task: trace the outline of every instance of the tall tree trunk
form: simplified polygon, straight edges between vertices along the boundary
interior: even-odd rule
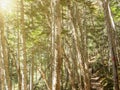
[[[2,51],[2,55],[3,59],[2,57],[2,62],[4,66],[4,72],[5,80],[5,84],[6,90],[12,90],[10,79],[9,70],[8,65],[9,67],[8,57],[7,50],[7,46],[5,38],[4,24],[4,15],[3,17],[1,10],[0,13],[0,29],[1,33],[0,31],[1,35],[1,41]]]
[[[19,26],[20,28],[19,21],[19,17],[18,19],[19,15],[19,12],[17,11],[16,15],[17,13],[17,18],[16,16],[17,20],[17,28],[18,26],[17,33],[17,57],[16,64],[17,68],[18,82],[18,90],[21,90],[22,80],[21,70],[20,65],[20,30]],[[19,0],[17,0],[17,9],[18,11]]]
[[[77,6],[76,3],[73,3],[76,5],[71,6],[69,4],[68,9],[69,7],[71,18],[72,16],[71,20],[73,27],[73,29],[72,27],[74,41],[77,54],[77,56],[81,72],[82,77],[83,75],[84,89],[86,90],[90,90],[90,78],[88,68],[88,60],[87,56],[86,41],[86,34],[85,33],[86,31],[81,30],[81,22],[80,24],[81,20],[79,19],[80,15],[77,13],[80,13],[78,9],[78,8],[75,7]],[[80,41],[78,37],[81,37],[81,39]],[[80,33],[80,35],[77,34]],[[81,43],[80,45],[78,44]]]
[[[33,90],[33,83],[34,79],[33,81],[34,77],[33,79],[34,73],[34,54],[35,50],[33,48],[32,53],[31,60],[30,73],[30,90]]]
[[[76,13],[76,18],[79,18],[83,13],[84,17],[84,21],[82,26],[81,23],[82,25],[81,21],[82,22],[81,18],[76,20],[78,21],[77,22],[79,27],[81,39],[81,51],[80,49],[81,53],[83,62],[84,60],[85,74],[85,82],[84,80],[85,84],[85,90],[90,90],[91,86],[90,79],[89,67],[88,58],[88,53],[87,44],[88,46],[87,39],[87,32],[85,24],[86,22],[85,17],[85,13],[84,12],[82,13],[81,14],[79,8],[78,10],[78,5],[76,5],[77,7],[77,11],[80,13]]]
[[[114,88],[115,90],[119,90],[119,83],[118,76],[117,65],[118,59],[117,61],[116,50],[116,38],[115,34],[116,36],[115,32],[116,32],[115,26],[111,12],[111,10],[109,4],[109,0],[103,0],[103,5],[105,17],[105,19],[107,27],[108,38],[110,51],[111,52],[111,56],[113,68],[114,83]]]
[[[17,68],[18,80],[18,86],[19,90],[21,90],[22,80],[21,72],[20,63],[20,44],[19,46],[20,40],[20,31],[18,30],[17,32],[18,38],[17,42],[18,40],[17,45],[17,59],[16,64],[17,62],[16,66],[17,64]]]
[[[0,89],[1,90],[3,90],[4,81],[3,78],[3,70],[2,59],[2,55],[1,51],[2,51],[0,46]],[[0,44],[1,46],[1,37],[0,39]],[[0,35],[1,35],[1,34],[0,33]]]
[[[61,62],[62,64],[61,55],[61,15],[60,10],[61,12],[60,7],[60,0],[51,0],[52,15],[52,50],[53,62],[53,66],[52,81],[52,90],[61,90],[60,87],[60,81],[61,81],[60,79],[61,75],[60,77],[61,73],[60,74],[61,70]]]
[[[26,39],[25,35],[26,35],[25,31],[24,18],[24,2],[25,1],[21,0],[21,28],[22,40],[21,38],[22,44],[22,58],[23,56],[22,60],[23,58],[22,63],[23,64],[22,71],[22,90],[27,90],[27,65],[26,60],[27,62],[26,49]]]
[[[31,60],[30,71],[30,90],[33,90],[33,86],[34,82],[33,84],[34,80],[34,61],[35,49],[33,47],[32,52]],[[33,28],[34,26],[34,20],[32,15],[31,18],[32,24],[31,22]],[[31,2],[31,15],[33,11],[33,6]]]

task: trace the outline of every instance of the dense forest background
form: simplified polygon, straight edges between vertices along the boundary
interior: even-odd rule
[[[119,90],[120,78],[120,0],[0,0],[0,90]]]

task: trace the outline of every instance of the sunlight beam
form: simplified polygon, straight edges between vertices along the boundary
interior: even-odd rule
[[[11,12],[14,7],[14,1],[12,0],[0,0],[0,9],[4,12]]]

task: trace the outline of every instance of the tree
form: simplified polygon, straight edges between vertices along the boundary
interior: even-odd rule
[[[93,89],[98,90],[102,89],[106,90],[110,89],[111,90],[115,87],[115,89],[119,90],[118,83],[118,78],[116,78],[120,73],[117,59],[119,59],[120,45],[119,47],[120,39],[120,23],[120,11],[118,1],[114,0],[103,0],[103,6],[101,0],[0,0],[0,7],[2,5],[0,13],[1,13],[0,22],[0,84],[0,89],[23,90],[85,90],[89,90]],[[5,9],[6,4],[10,8]],[[113,13],[114,17],[110,15]],[[114,77],[114,83],[113,80],[113,75]],[[113,18],[115,19],[113,23]],[[113,74],[111,73],[113,69]]]
[[[1,44],[2,48],[1,46],[2,50],[2,62],[4,69],[4,74],[5,82],[5,86],[6,90],[12,90],[10,79],[10,75],[8,65],[9,67],[8,57],[8,53],[6,40],[4,28],[4,17],[1,11],[0,13],[0,17],[1,21],[0,24],[1,24],[0,28],[1,32],[0,31],[1,35]]]
[[[118,62],[117,64],[118,61],[116,53],[116,31],[115,26],[112,15],[111,10],[109,4],[110,3],[109,0],[104,0],[103,2],[103,6],[104,10],[105,18],[107,29],[108,36],[109,46],[110,51],[111,55],[110,53],[111,57],[110,55],[112,61],[113,69],[114,83],[114,88],[115,90],[119,90],[119,84],[118,73],[117,68]]]
[[[61,25],[61,15],[60,10],[61,12],[60,5],[60,0],[51,0],[51,6],[52,10],[51,11],[52,15],[51,13],[52,17],[52,53],[53,63],[53,67],[52,82],[52,90],[61,90],[60,87],[61,86],[60,84],[61,78],[60,80],[61,74],[61,66],[62,62],[61,55],[62,55],[61,50],[61,28],[62,30]]]
[[[22,49],[23,50],[22,53],[22,58],[23,56],[22,61],[23,67],[21,68],[22,70],[22,90],[27,90],[27,62],[26,49],[26,36],[24,22],[24,2],[25,1],[21,0],[21,33],[22,37],[21,41],[23,45],[21,46],[23,46]]]

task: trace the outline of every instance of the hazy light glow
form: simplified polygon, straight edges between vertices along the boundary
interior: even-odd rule
[[[0,0],[0,9],[5,12],[11,12],[11,11],[14,7],[14,1],[12,0]]]

